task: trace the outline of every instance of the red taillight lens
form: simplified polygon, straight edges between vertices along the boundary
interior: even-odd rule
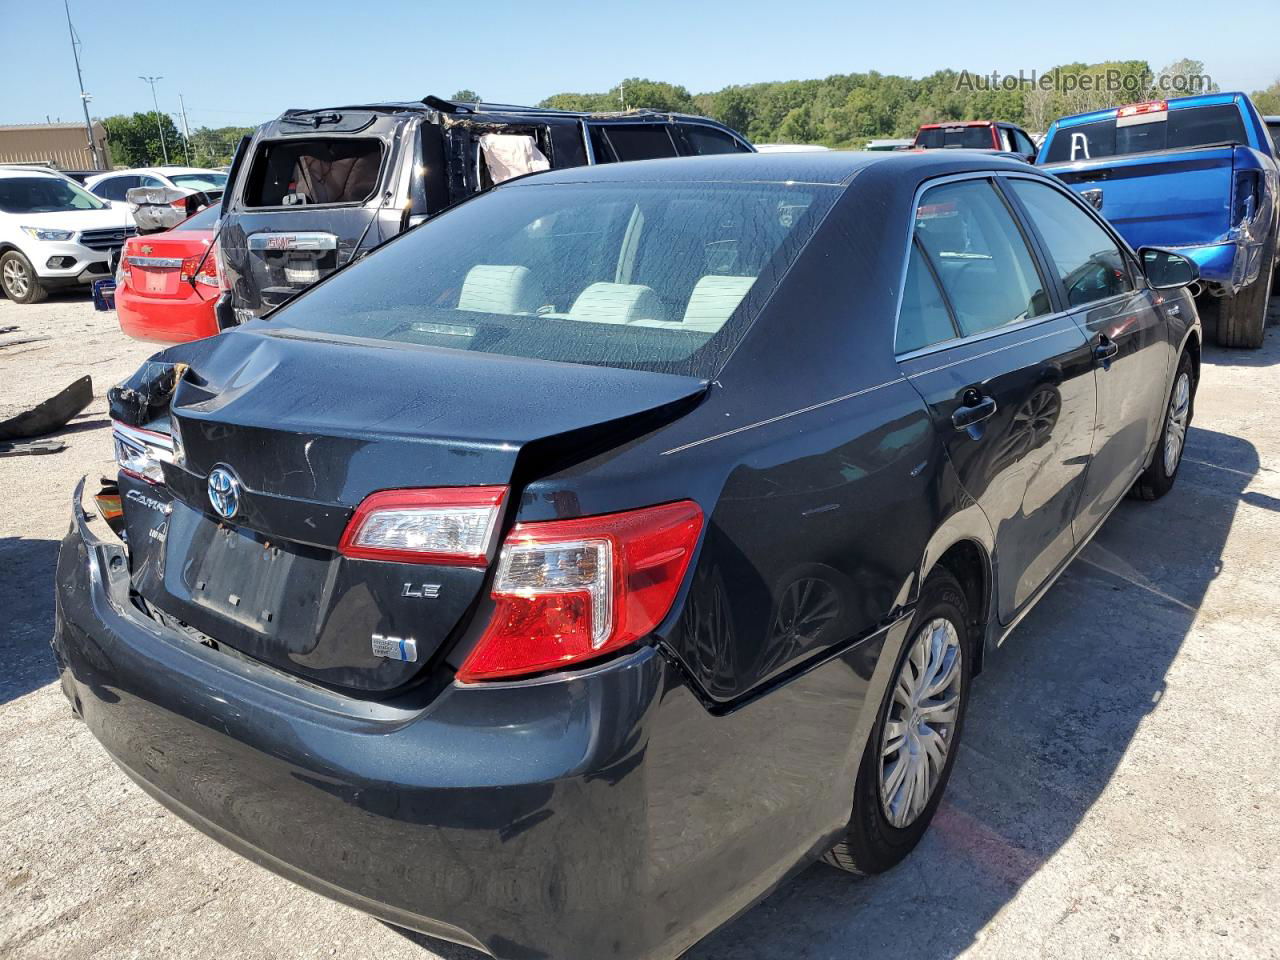
[[[1157,100],[1126,105],[1117,110],[1117,119],[1148,114],[1166,112],[1168,108],[1167,101]]]
[[[505,486],[471,487],[393,490],[373,493],[360,504],[348,525],[338,547],[339,553],[350,558],[399,562],[441,564],[487,567],[490,546],[506,490]]]
[[[668,613],[687,571],[703,523],[702,512],[696,503],[684,501],[634,511],[569,520],[516,525],[504,543],[492,591],[495,607],[490,623],[456,676],[462,682],[511,677],[574,665],[621,648],[650,633]]]

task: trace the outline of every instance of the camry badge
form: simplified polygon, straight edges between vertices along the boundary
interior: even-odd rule
[[[209,475],[207,485],[208,498],[215,512],[224,519],[232,519],[238,511],[241,490],[240,483],[228,468],[221,466],[216,466]]]

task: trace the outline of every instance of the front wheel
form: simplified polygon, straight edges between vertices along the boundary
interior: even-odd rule
[[[1151,463],[1140,476],[1133,488],[1133,495],[1139,499],[1153,501],[1165,495],[1173,486],[1182,457],[1194,410],[1195,382],[1193,365],[1189,356],[1184,352],[1181,356],[1166,410],[1162,431]]]
[[[853,873],[870,874],[886,871],[906,857],[921,839],[937,809],[957,753],[971,677],[971,649],[966,639],[967,601],[958,581],[948,572],[939,568],[926,579],[911,627],[862,758],[854,790],[852,814],[844,837],[823,857],[829,864]]]
[[[17,303],[29,304],[42,301],[47,293],[41,284],[31,264],[24,255],[16,251],[9,251],[0,258],[0,285],[9,299]]]

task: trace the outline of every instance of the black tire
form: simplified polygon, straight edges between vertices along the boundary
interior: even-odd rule
[[[1201,313],[1207,323],[1216,324],[1216,340],[1219,345],[1234,348],[1257,349],[1261,347],[1265,338],[1269,300],[1276,255],[1276,238],[1275,231],[1263,249],[1262,262],[1257,279],[1234,296],[1226,298],[1205,297],[1203,301]]]
[[[861,876],[880,873],[896,865],[912,851],[926,832],[944,793],[957,753],[962,732],[972,672],[973,644],[966,626],[969,622],[968,604],[961,586],[951,574],[938,567],[927,579],[922,589],[919,603],[862,757],[855,785],[851,817],[844,836],[824,856],[825,863]],[[960,639],[960,684],[956,719],[947,737],[948,746],[946,758],[929,800],[914,820],[901,828],[893,825],[885,815],[880,796],[880,761],[883,734],[893,700],[894,688],[907,665],[913,643],[924,627],[940,617],[951,621]]]
[[[45,299],[47,292],[40,281],[28,259],[18,251],[9,251],[0,257],[0,287],[8,298],[17,303],[28,304],[40,302]]]
[[[1151,502],[1164,496],[1174,485],[1185,447],[1185,437],[1190,428],[1193,416],[1196,382],[1193,365],[1190,356],[1184,352],[1180,359],[1166,407],[1160,435],[1151,463],[1142,473],[1132,489],[1133,497]],[[1185,376],[1188,388],[1185,418],[1183,422],[1183,436],[1170,470],[1166,454],[1168,438],[1171,428],[1171,415],[1178,399],[1180,384]]]

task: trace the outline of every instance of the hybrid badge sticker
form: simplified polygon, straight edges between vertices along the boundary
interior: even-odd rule
[[[240,483],[228,468],[221,466],[216,466],[209,475],[207,485],[208,498],[215,512],[224,519],[232,519],[238,511],[241,490]]]

